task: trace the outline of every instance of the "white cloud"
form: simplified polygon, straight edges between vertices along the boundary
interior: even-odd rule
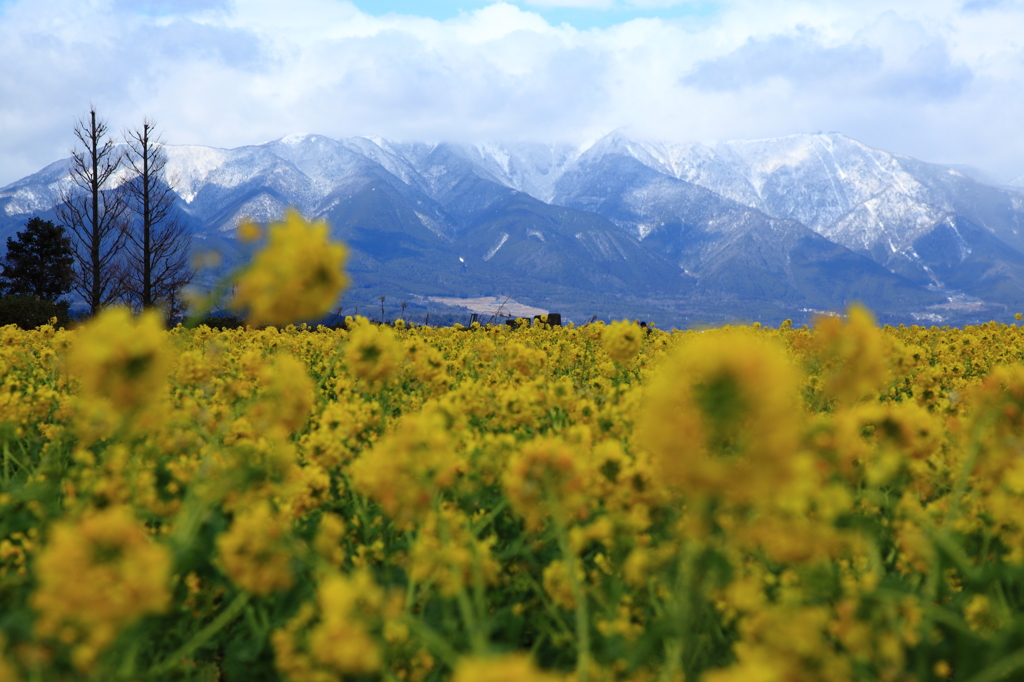
[[[364,134],[406,139],[587,139],[623,126],[635,135],[680,140],[747,138],[834,129],[873,145],[930,160],[973,163],[1004,179],[1024,173],[1024,97],[1018,84],[1024,80],[1024,11],[1019,3],[940,0],[902,2],[897,13],[880,0],[798,2],[734,0],[690,17],[636,19],[605,29],[578,30],[566,24],[551,25],[528,5],[497,2],[445,21],[397,14],[372,16],[341,0],[186,0],[14,0],[0,10],[0,186],[67,154],[73,122],[93,101],[115,129],[155,116],[169,142],[233,146],[273,139],[298,130],[339,137]],[[535,5],[601,9],[605,0],[531,0]],[[676,7],[680,0],[614,0],[614,7]]]

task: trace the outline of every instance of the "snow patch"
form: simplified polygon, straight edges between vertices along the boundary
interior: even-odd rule
[[[281,143],[286,145],[293,146],[300,144],[313,135],[306,133],[293,133],[285,136],[280,139]]]
[[[422,224],[430,231],[439,236],[448,238],[447,236],[439,223],[421,212],[415,211],[415,214]]]
[[[484,255],[483,260],[485,261],[489,261],[507,241],[510,236],[506,233],[502,233],[501,237],[497,244],[493,247]]]
[[[202,146],[186,145],[166,145],[164,148],[167,158],[165,169],[171,188],[187,203],[191,203],[211,174],[222,166],[227,161],[229,154],[226,150]]]
[[[6,196],[10,198],[4,208],[5,213],[10,216],[35,212],[40,212],[50,209],[54,204],[54,197],[49,194],[44,194],[28,188],[22,188]]]

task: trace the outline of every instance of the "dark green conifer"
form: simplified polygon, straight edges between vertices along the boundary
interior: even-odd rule
[[[16,237],[7,239],[7,251],[0,264],[0,290],[7,295],[32,295],[44,300],[56,303],[72,289],[74,278],[74,258],[71,243],[63,227],[34,216],[27,222],[24,230],[17,233]]]

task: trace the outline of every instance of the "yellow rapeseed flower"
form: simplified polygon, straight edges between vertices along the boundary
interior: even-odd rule
[[[290,354],[280,354],[262,368],[258,374],[263,386],[258,401],[251,407],[249,417],[251,422],[262,432],[267,430],[282,429],[288,436],[302,428],[314,402],[314,387],[303,363]]]
[[[248,220],[240,223],[236,230],[237,238],[244,243],[250,243],[258,241],[262,236],[262,230],[260,226],[254,222]]]
[[[576,604],[572,580],[568,563],[560,559],[556,559],[544,568],[543,575],[543,585],[546,592],[554,604],[567,611],[575,610]],[[582,585],[585,581],[585,576],[582,568],[577,564],[575,569],[577,582]]]
[[[999,631],[1002,626],[1000,615],[992,602],[985,594],[975,594],[964,608],[964,618],[970,628],[983,636],[990,636]]]
[[[624,362],[630,359],[639,351],[642,341],[643,332],[638,325],[627,320],[615,321],[603,328],[601,335],[603,345],[609,356],[616,362]]]
[[[77,523],[59,522],[51,529],[49,541],[34,563],[38,586],[30,601],[38,616],[35,625],[36,634],[46,638],[59,638],[67,644],[73,644],[72,659],[80,670],[89,670],[99,653],[113,642],[119,630],[147,614],[162,612],[169,605],[170,551],[151,540],[145,528],[126,507],[118,506],[87,514]]]
[[[382,655],[369,626],[379,615],[384,592],[367,572],[358,571],[351,575],[332,573],[325,576],[319,584],[315,605],[307,602],[301,606],[295,616],[270,636],[275,655],[275,666],[285,679],[295,682],[339,682],[352,676],[362,677],[380,670],[382,663]]]
[[[255,255],[249,267],[239,276],[232,307],[237,310],[248,310],[248,321],[254,325],[268,324],[283,325],[297,320],[319,318],[330,311],[348,280],[342,269],[347,258],[347,249],[340,243],[330,241],[326,221],[308,222],[295,210],[288,210],[283,221],[269,225],[267,245]]]
[[[434,495],[441,490],[452,486],[458,473],[466,469],[466,461],[455,450],[443,413],[431,410],[403,416],[397,423],[393,432],[385,436],[353,463],[349,471],[356,490],[378,501],[386,512],[403,525],[414,524],[431,507]]]
[[[377,326],[369,323],[362,318],[357,318],[356,328],[349,334],[345,353],[346,359],[354,375],[369,382],[387,382],[396,375],[404,358],[404,348],[391,329],[385,326]]]
[[[875,396],[887,372],[887,340],[876,326],[873,315],[865,308],[855,305],[849,309],[846,323],[835,317],[824,317],[818,320],[815,330],[815,337],[826,366],[824,377],[824,387],[826,395],[847,404]]]
[[[588,504],[585,479],[581,464],[584,458],[576,446],[562,438],[552,437],[542,437],[528,441],[510,458],[504,478],[505,492],[514,510],[524,517],[527,528],[533,530],[541,528],[552,513],[564,514],[566,521],[585,518],[588,513]]]
[[[290,565],[292,558],[287,541],[288,528],[285,519],[274,513],[267,501],[261,501],[251,508],[241,512],[234,519],[228,531],[217,538],[218,555],[225,571],[238,586],[257,595],[268,595],[275,591],[287,589],[292,585],[293,577]]]
[[[150,402],[164,390],[170,365],[170,357],[161,314],[155,311],[147,311],[134,320],[127,308],[107,308],[82,328],[75,339],[68,358],[68,370],[79,382],[83,396],[88,401],[107,400],[120,410],[131,410]]]
[[[516,653],[492,657],[466,657],[459,659],[450,682],[555,682],[561,678],[556,675],[539,670],[527,655]]]
[[[764,500],[776,496],[793,475],[800,435],[801,413],[799,376],[782,347],[744,330],[694,335],[671,355],[649,382],[644,408],[637,423],[635,441],[655,454],[669,480],[687,493],[698,497],[722,494],[740,502],[754,495]]]
[[[418,583],[431,582],[437,585],[441,594],[453,598],[464,587],[471,584],[474,567],[479,570],[485,584],[494,584],[500,571],[500,565],[492,558],[490,548],[494,540],[478,540],[472,534],[468,517],[452,505],[444,505],[439,512],[429,511],[424,515],[416,539],[409,552],[409,576]]]

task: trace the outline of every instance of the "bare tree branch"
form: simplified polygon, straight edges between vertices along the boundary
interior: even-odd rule
[[[91,106],[88,118],[81,119],[75,124],[74,133],[83,149],[72,149],[70,166],[71,182],[59,189],[59,202],[56,208],[57,217],[71,235],[77,267],[74,290],[85,299],[92,315],[121,296],[118,268],[119,253],[125,241],[125,224],[128,208],[123,189],[113,186],[123,156],[114,141],[108,137],[106,123],[97,118],[95,108]]]
[[[141,127],[125,132],[127,149],[126,160],[133,177],[124,185],[134,216],[127,234],[128,244],[124,285],[124,297],[134,308],[143,309],[159,306],[165,307],[169,316],[178,315],[180,306],[179,291],[193,280],[194,272],[190,266],[191,233],[175,210],[175,195],[166,176],[166,155],[163,142],[154,132],[155,123],[147,117]]]

